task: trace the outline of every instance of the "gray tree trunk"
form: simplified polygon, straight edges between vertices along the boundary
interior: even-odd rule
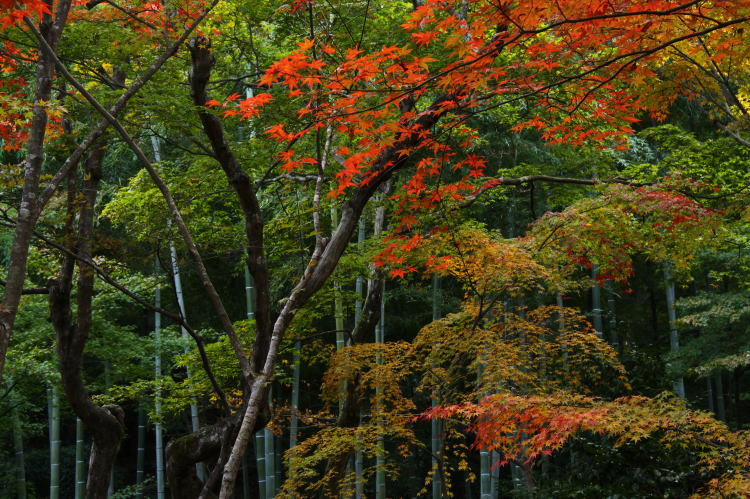
[[[186,311],[180,273],[175,246],[170,243],[170,256],[173,275],[175,292],[181,317],[186,318]],[[192,396],[190,405],[191,423],[191,429],[193,433],[197,433],[200,429],[200,423],[197,399]],[[205,482],[207,475],[204,463],[196,463],[196,472],[200,481]],[[181,336],[185,343],[184,352],[187,353],[190,349],[188,345],[189,339],[187,331],[183,325],[181,325]],[[189,381],[191,376],[190,369],[187,369],[187,377]]]
[[[23,431],[21,419],[15,403],[11,401],[12,406],[11,411],[11,416],[13,427],[13,440],[15,463],[16,478],[15,482],[16,486],[16,495],[18,499],[26,499],[27,495],[24,446],[23,445]],[[9,377],[6,377],[6,384],[10,392],[13,385]]]
[[[59,402],[59,396],[57,387],[53,386],[48,389],[49,438],[50,458],[50,480],[49,495],[50,499],[59,499],[60,457],[60,425]]]
[[[355,452],[354,464],[355,482],[355,499],[362,499],[365,497],[364,488],[363,463],[363,456],[361,450],[357,449]],[[360,322],[362,315],[364,284],[364,280],[362,276],[357,276],[355,283],[356,300],[355,305],[355,328]],[[359,220],[358,227],[357,247],[360,254],[363,250],[366,233],[364,217]]]
[[[676,353],[680,350],[679,337],[679,333],[676,324],[675,295],[675,288],[672,276],[672,269],[671,264],[666,263],[663,268],[665,280],[666,297],[668,317],[670,328],[670,352]],[[681,398],[685,399],[685,389],[683,377],[679,377],[673,381],[673,391]]]
[[[75,467],[75,499],[83,499],[85,494],[86,482],[86,467],[84,457],[84,426],[83,422],[80,418],[76,418],[76,428]]]
[[[443,446],[442,437],[442,422],[437,419],[433,418],[431,422],[432,486],[432,499],[439,499],[443,497],[442,469],[441,456]],[[434,274],[432,280],[432,320],[435,321],[441,318],[441,300],[440,279]],[[439,398],[433,397],[431,402],[434,407],[439,403]]]
[[[164,499],[165,495],[163,440],[163,436],[161,419],[161,390],[158,388],[155,397],[155,414],[156,418],[155,429],[155,449],[156,471],[157,499]],[[154,318],[154,329],[156,348],[154,362],[155,378],[159,383],[162,377],[161,356],[161,314],[155,311]],[[155,290],[155,306],[161,308],[161,290],[158,284]],[[158,259],[154,262],[157,274],[159,270]]]
[[[620,344],[617,325],[616,307],[615,298],[615,291],[613,279],[608,279],[606,282],[607,298],[609,321],[609,340],[612,347],[618,352],[620,352]]]
[[[39,216],[39,187],[41,170],[44,163],[44,145],[48,121],[47,104],[51,101],[55,63],[54,58],[44,48],[40,39],[40,53],[36,64],[35,85],[24,167],[24,178],[17,218],[9,250],[7,273],[0,303],[0,375],[2,375],[6,356],[26,276],[28,253],[35,224]],[[50,14],[43,15],[39,28],[45,41],[53,50],[56,48],[68,16],[71,0],[61,0],[55,5],[54,19]]]
[[[717,403],[718,415],[718,419],[724,422],[727,422],[727,418],[726,411],[724,391],[722,373],[717,373],[719,374],[714,375],[714,379],[716,390],[715,389]]]
[[[260,431],[255,434],[255,443],[256,467],[258,476],[259,494],[259,499],[268,499],[266,489],[265,445],[265,431]],[[253,290],[254,292],[252,277],[246,265],[244,267],[245,287],[246,309],[247,319],[251,321],[255,320]]]
[[[263,431],[264,432],[265,458],[265,467],[266,475],[265,479],[266,491],[266,495],[267,499],[271,499],[275,497],[277,492],[275,466],[276,462],[275,449],[275,440],[273,432],[266,426]],[[268,391],[268,398],[272,405],[273,397],[273,390],[271,387]]]
[[[137,441],[136,470],[136,498],[139,499],[143,498],[143,493],[142,486],[144,479],[145,444],[145,416],[141,401],[139,403],[137,416],[138,418]]]
[[[377,444],[378,448],[376,456],[376,499],[386,499],[385,454],[385,447],[383,435],[379,434]],[[383,289],[383,298],[381,302],[380,320],[376,332],[375,343],[384,343],[385,325],[385,289]],[[382,396],[382,388],[378,386],[376,389],[376,405],[381,404],[380,399]],[[378,353],[377,363],[382,363],[382,359]],[[378,425],[382,424],[379,420]]]
[[[591,290],[592,296],[592,323],[597,335],[601,338],[603,338],[603,325],[602,318],[601,295],[601,288],[597,283],[597,278],[598,266],[594,264],[591,269],[591,276],[593,283]]]

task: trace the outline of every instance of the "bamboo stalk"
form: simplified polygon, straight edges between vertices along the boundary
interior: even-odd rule
[[[680,348],[679,341],[679,332],[676,326],[675,293],[675,288],[672,276],[672,268],[670,264],[666,263],[663,268],[666,288],[666,296],[668,317],[670,326],[670,351],[674,353],[678,352]],[[685,399],[685,391],[684,380],[681,376],[673,381],[673,391],[681,398]]]
[[[380,429],[377,442],[376,467],[376,499],[386,499],[385,467],[385,447],[383,435]],[[385,288],[383,291],[383,298],[381,302],[380,320],[375,332],[375,343],[384,343],[385,323]],[[378,410],[382,401],[382,387],[378,386],[376,389],[376,410]],[[382,365],[382,357],[378,353],[377,363]],[[383,422],[378,415],[378,426],[380,427]]]
[[[50,482],[49,495],[50,499],[59,499],[60,443],[60,425],[59,402],[59,396],[57,388],[53,386],[48,389],[49,407],[48,405],[49,416],[49,436],[50,458]]]
[[[164,499],[165,494],[163,444],[162,424],[160,419],[161,415],[161,391],[158,387],[155,398],[155,413],[156,417],[155,432],[156,475],[157,487],[157,499]],[[155,324],[154,329],[155,335],[156,349],[154,362],[155,370],[155,377],[158,384],[162,378],[161,363],[161,314],[155,311]],[[155,290],[155,306],[161,308],[161,291],[158,284]],[[158,273],[158,261],[155,261],[155,266]]]

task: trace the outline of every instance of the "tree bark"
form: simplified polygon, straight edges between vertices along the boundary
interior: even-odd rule
[[[264,362],[268,351],[272,329],[269,275],[264,250],[264,227],[261,210],[251,179],[242,169],[238,163],[225,138],[222,124],[218,117],[208,111],[205,104],[208,100],[207,87],[215,60],[210,50],[210,41],[203,37],[196,37],[188,44],[191,54],[192,64],[190,72],[190,80],[191,96],[196,106],[204,131],[211,145],[215,158],[224,172],[230,185],[234,190],[242,210],[245,222],[245,233],[247,241],[247,264],[254,283],[254,316],[256,323],[256,338],[250,363],[251,369],[254,373]]]
[[[384,280],[380,271],[371,265],[372,274],[367,281],[367,290],[364,302],[361,306],[350,340],[350,345],[368,342],[378,334],[378,327],[381,315],[384,291]],[[359,385],[359,378],[347,379],[336,424],[340,428],[350,428],[358,426],[363,401],[357,392]],[[332,457],[327,463],[325,472],[331,476],[323,492],[324,497],[337,497],[340,486],[350,454],[348,452]],[[377,236],[382,233],[385,222],[385,209],[377,209],[375,218],[373,234]],[[389,191],[388,184],[385,188],[386,196]]]
[[[44,147],[48,118],[45,103],[51,99],[55,62],[53,57],[40,47],[40,54],[37,62],[34,101],[27,145],[22,193],[16,225],[11,243],[8,270],[0,308],[0,375],[2,375],[5,360],[26,276],[27,262],[30,243],[37,216],[38,193],[41,171],[44,161]],[[56,7],[54,21],[50,15],[44,15],[40,27],[41,34],[49,46],[56,48],[67,18],[71,0],[60,0]]]
[[[86,499],[99,499],[106,496],[110,478],[110,472],[114,463],[124,431],[124,411],[118,406],[99,406],[93,403],[83,382],[81,371],[83,352],[92,325],[92,305],[94,281],[94,270],[78,261],[79,276],[77,282],[76,309],[76,322],[72,320],[71,303],[72,280],[75,260],[70,254],[65,254],[59,278],[48,280],[51,320],[56,334],[62,384],[68,401],[76,414],[83,422],[93,439],[86,490]],[[101,163],[104,156],[104,148],[99,148],[92,153],[87,161],[83,187],[83,203],[80,209],[78,225],[77,248],[78,256],[88,261],[91,257],[91,241],[93,233],[94,207],[101,175]],[[68,202],[68,232],[71,236],[73,206],[76,200],[75,193],[69,189]]]

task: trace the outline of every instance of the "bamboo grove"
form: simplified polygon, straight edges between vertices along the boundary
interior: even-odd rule
[[[745,497],[750,495],[747,370],[750,365],[750,211],[750,59],[749,0],[412,0],[259,1],[1,0],[0,5],[0,241],[2,300],[0,307],[0,496],[62,498],[481,497]]]

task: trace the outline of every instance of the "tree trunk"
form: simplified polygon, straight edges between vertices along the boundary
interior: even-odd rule
[[[75,499],[84,499],[86,483],[85,476],[84,445],[84,427],[83,422],[80,418],[76,418],[76,428],[75,467]]]
[[[143,499],[143,491],[142,486],[144,479],[145,442],[145,416],[143,407],[141,401],[139,404],[137,414],[138,421],[137,436],[136,472],[136,499]]]
[[[443,446],[442,437],[442,422],[435,418],[431,418],[431,452],[432,456],[431,460],[432,466],[431,472],[432,484],[432,499],[440,499],[443,495],[443,484],[441,472],[442,468],[441,463],[441,455]],[[432,320],[436,321],[441,318],[441,302],[440,279],[434,274],[432,280]],[[439,405],[439,400],[435,395],[431,401],[433,406]]]
[[[255,448],[257,476],[258,474],[259,496],[260,499],[266,499],[266,480],[265,457],[265,447],[264,432],[257,432],[255,435]],[[245,286],[246,312],[248,321],[254,321],[255,317],[254,310],[253,281],[247,265],[244,266]]]
[[[76,321],[72,319],[71,303],[73,270],[76,263],[71,255],[65,254],[59,278],[48,281],[51,322],[55,328],[62,384],[68,401],[76,414],[82,421],[93,438],[86,491],[86,499],[100,499],[106,495],[110,479],[110,474],[123,435],[124,413],[119,406],[99,406],[93,403],[83,382],[81,368],[84,348],[91,328],[94,279],[93,269],[79,261],[76,300]],[[94,207],[101,175],[101,163],[104,156],[104,148],[99,148],[92,152],[87,161],[83,185],[83,201],[79,211],[77,246],[78,257],[86,261],[91,260],[91,243],[94,221]],[[76,196],[69,187],[68,200],[68,213],[72,214]],[[68,233],[72,236],[71,216],[67,224]]]
[[[212,462],[216,460],[235,432],[241,412],[237,412],[229,418],[224,419],[213,425],[203,427],[196,433],[192,433],[170,441],[166,448],[166,472],[169,484],[170,495],[173,499],[196,498],[200,496],[204,484],[197,478],[195,464],[204,461]]]
[[[60,425],[59,402],[59,397],[57,388],[53,386],[47,389],[48,397],[49,431],[50,476],[49,495],[50,499],[59,499],[60,441]]]
[[[664,264],[663,270],[665,279],[666,297],[668,317],[670,328],[670,351],[674,354],[678,352],[680,347],[679,342],[679,333],[676,325],[675,296],[675,287],[672,278],[672,271],[671,264]],[[683,377],[679,376],[673,383],[673,391],[681,398],[685,399],[685,390]]]
[[[609,324],[609,340],[611,345],[618,353],[621,351],[619,338],[618,334],[615,297],[614,281],[611,279],[607,279],[606,283]]]
[[[384,288],[384,281],[378,269],[370,265],[371,276],[367,281],[367,292],[350,338],[350,344],[359,344],[367,342],[373,337],[377,340],[379,334],[378,327],[380,320]],[[356,390],[359,381],[355,378],[348,381],[342,408],[339,412],[336,424],[340,427],[348,428],[359,426],[362,407],[362,402]],[[337,497],[340,490],[340,483],[343,477],[343,473],[350,454],[346,452],[329,459],[326,467],[327,473],[333,473],[332,477],[328,482],[323,494],[325,498]],[[359,493],[363,498],[365,484],[363,470],[363,458],[360,452],[358,457],[355,450],[355,471],[362,479],[358,480],[355,494]],[[381,234],[385,223],[385,209],[381,207],[376,210],[373,231],[375,238]],[[359,225],[359,233],[364,242],[364,230],[362,221]],[[387,186],[384,191],[385,196],[389,191]]]
[[[48,123],[47,104],[51,100],[55,60],[40,46],[40,52],[36,67],[36,85],[33,98],[34,102],[29,130],[25,161],[23,186],[16,224],[10,247],[6,279],[0,309],[0,376],[2,374],[6,356],[26,276],[28,253],[32,235],[37,217],[38,194],[41,170],[44,162],[44,142]],[[40,27],[42,35],[51,47],[56,48],[64,26],[66,22],[71,0],[59,0],[56,5],[54,21],[50,15],[44,15]]]
[[[293,361],[293,369],[292,388],[290,410],[291,410],[290,429],[290,436],[289,445],[290,449],[294,448],[298,442],[299,404],[301,367],[301,342],[299,337],[297,337],[294,344]],[[293,472],[292,468],[289,472]]]
[[[110,366],[109,361],[105,360],[104,363],[105,390],[105,392],[108,396],[111,383],[111,379]],[[109,483],[107,491],[107,498],[110,498],[114,493],[114,477],[115,479],[114,470],[114,465],[110,471],[110,476]]]
[[[365,499],[364,490],[363,461],[363,457],[361,449],[357,448],[355,451],[354,465],[355,481],[355,499]],[[356,300],[355,305],[355,315],[354,322],[356,328],[362,318],[363,306],[363,291],[364,280],[362,276],[357,276],[355,283]],[[357,250],[361,253],[363,252],[366,235],[365,218],[360,218],[358,225]]]
[[[598,337],[603,339],[602,307],[601,309],[601,288],[597,282],[598,265],[594,265],[591,269],[591,277],[593,282],[591,290],[592,296],[592,324]]]
[[[174,288],[180,315],[184,320],[186,317],[186,313],[180,273],[175,246],[170,242],[170,255],[174,284]],[[200,430],[200,423],[197,399],[191,396],[190,410],[191,420],[191,429],[194,433]],[[196,472],[199,480],[206,482],[206,470],[203,463],[196,463]],[[187,331],[183,325],[181,325],[181,336],[185,343],[184,352],[188,353],[190,349],[187,344],[188,340],[188,335]],[[188,380],[192,377],[189,368],[186,373]]]
[[[158,387],[155,396],[155,413],[156,417],[155,430],[155,447],[157,499],[164,499],[165,495],[164,462],[163,449],[164,451],[161,417],[161,389]],[[159,383],[162,377],[161,358],[161,314],[155,311],[154,318],[155,352],[154,363],[155,380]],[[158,283],[155,290],[155,306],[161,308],[161,289]],[[159,269],[158,258],[154,260],[155,271],[158,275]]]
[[[375,493],[376,499],[386,499],[385,454],[385,445],[383,435],[379,433],[377,442],[376,467],[376,474]],[[376,332],[375,343],[384,343],[385,329],[385,290],[384,288],[381,301],[380,320]],[[382,402],[382,387],[376,386],[376,399],[375,403],[376,413],[375,417],[378,417],[378,428],[382,423],[377,413],[377,409]],[[378,353],[377,363],[382,364],[382,358]]]
[[[276,493],[275,454],[274,435],[268,427],[263,428],[264,438],[265,468],[266,474],[265,478],[266,492],[266,497],[269,499],[276,497]],[[272,388],[269,388],[268,393],[269,402],[273,400],[273,392]]]
[[[11,416],[13,428],[13,441],[15,462],[16,488],[16,497],[19,499],[26,499],[27,495],[25,462],[25,458],[23,442],[23,430],[20,416],[15,403],[11,401]],[[13,385],[9,377],[6,377],[6,384],[10,392]]]

